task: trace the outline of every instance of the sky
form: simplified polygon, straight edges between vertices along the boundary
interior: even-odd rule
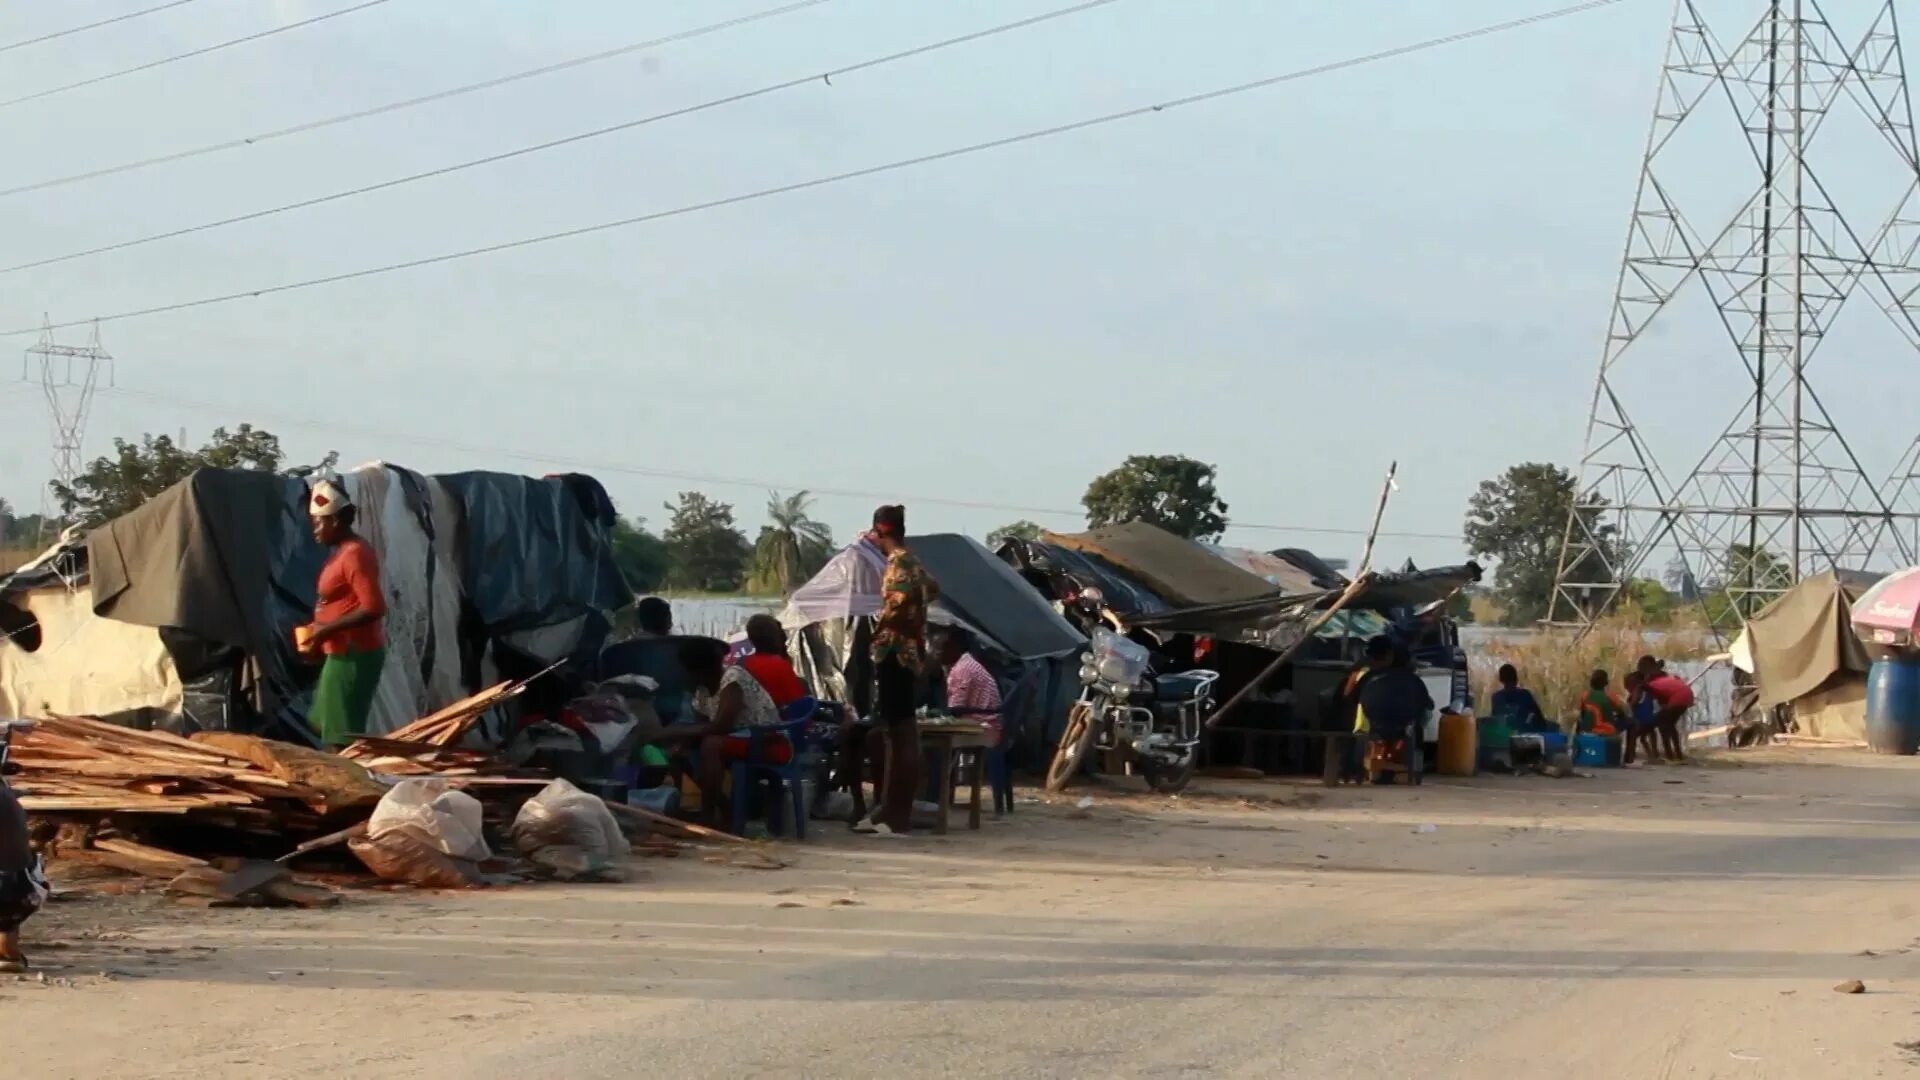
[[[458,262],[103,325],[114,385],[96,397],[85,436],[88,456],[147,431],[203,440],[215,426],[252,422],[280,434],[294,460],[388,461],[424,471],[579,469],[599,476],[622,511],[663,527],[674,492],[695,488],[734,503],[751,532],[772,489],[818,491],[816,515],[847,538],[880,500],[909,503],[912,530],[984,533],[1018,517],[1070,531],[1086,482],[1132,453],[1182,453],[1216,465],[1236,544],[1354,557],[1388,463],[1401,463],[1381,555],[1429,565],[1463,559],[1459,522],[1476,484],[1523,460],[1577,461],[1672,8],[1663,0],[1623,4],[1435,50],[989,152]],[[0,276],[0,328],[13,330],[258,288],[720,199],[1323,64],[1548,9],[1548,0],[1125,0],[989,39],[462,173],[151,245]],[[1064,6],[1068,0],[832,0],[790,14],[494,90],[182,162],[0,199],[0,265],[10,266],[294,201],[738,93]],[[779,0],[584,0],[542,5],[489,0],[389,0],[365,11],[72,92],[0,107],[2,189],[386,103],[779,6]],[[354,0],[197,0],[175,9],[0,55],[0,101],[351,5]],[[1823,398],[1874,473],[1886,471],[1915,434],[1910,411],[1886,407],[1914,375],[1910,349],[1876,327],[1834,337],[1822,360]],[[1717,430],[1732,356],[1685,327],[1644,367],[1645,423],[1682,470]],[[0,363],[0,493],[24,510],[40,505],[50,452],[43,395]],[[0,8],[0,44],[150,6],[152,0],[74,0]],[[1861,141],[1836,145],[1836,172],[1883,175],[1887,166]],[[1705,183],[1727,171],[1709,154],[1697,172]]]

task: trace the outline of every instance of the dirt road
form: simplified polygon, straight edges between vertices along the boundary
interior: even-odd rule
[[[688,859],[646,862],[647,880],[626,886],[526,888],[483,895],[365,898],[332,912],[202,912],[120,900],[65,904],[36,925],[52,981],[0,984],[0,1040],[17,1075],[57,1077],[869,1077],[985,1075],[1000,1077],[1777,1077],[1920,1075],[1906,1044],[1920,1036],[1920,761],[1768,751],[1717,767],[1608,772],[1588,780],[1505,779],[1362,791],[1271,784],[1224,786],[1179,802],[1098,794],[1092,811],[1024,804],[1011,821],[941,839],[862,841],[837,833],[789,852],[794,865],[773,872]],[[1832,986],[1856,977],[1868,992],[1839,995]]]

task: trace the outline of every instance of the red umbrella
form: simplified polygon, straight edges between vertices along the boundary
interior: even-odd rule
[[[1893,645],[1910,643],[1920,619],[1920,566],[1891,573],[1864,593],[1851,607],[1851,620],[1858,633],[1878,644]]]

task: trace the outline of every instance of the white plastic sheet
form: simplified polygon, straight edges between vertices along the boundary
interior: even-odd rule
[[[870,541],[863,540],[838,552],[820,572],[794,593],[779,618],[789,632],[819,623],[876,615],[881,607],[881,584],[886,558]]]

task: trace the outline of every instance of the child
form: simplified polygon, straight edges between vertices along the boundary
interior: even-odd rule
[[[1623,685],[1631,703],[1631,717],[1625,734],[1622,765],[1635,765],[1636,745],[1644,744],[1649,760],[1657,759],[1655,712],[1655,703],[1645,690],[1645,680],[1637,670],[1624,677]]]
[[[1518,686],[1517,669],[1511,664],[1503,664],[1496,675],[1502,688],[1492,695],[1491,706],[1493,717],[1506,721],[1516,733],[1539,733],[1559,730],[1558,726],[1546,719],[1535,697],[1530,691]]]
[[[1644,691],[1654,704],[1654,723],[1667,760],[1674,764],[1684,763],[1684,739],[1681,727],[1695,702],[1695,695],[1687,681],[1666,672],[1664,665],[1651,656],[1642,656],[1638,665]]]
[[[1623,702],[1608,689],[1609,677],[1605,670],[1595,670],[1590,676],[1588,693],[1582,702],[1579,730],[1606,737],[1617,736],[1626,725],[1628,718]]]

